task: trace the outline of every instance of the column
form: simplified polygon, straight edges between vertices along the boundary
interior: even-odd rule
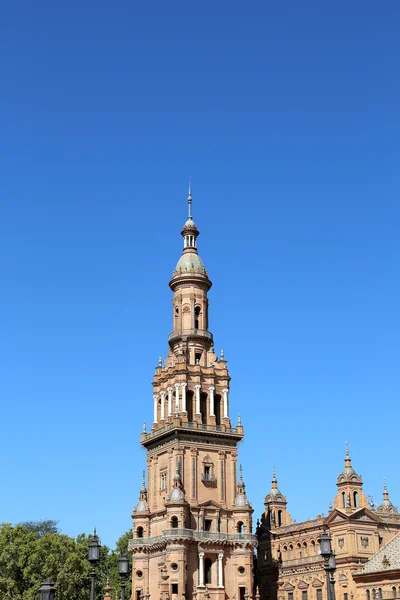
[[[214,395],[215,387],[210,387],[209,389],[210,407],[210,416],[215,416],[214,413]]]
[[[154,424],[158,423],[157,422],[157,404],[158,396],[156,393],[154,396],[153,394],[154,406]]]
[[[223,557],[223,553],[219,553],[218,556],[218,588],[222,588],[224,587],[223,580],[223,562],[222,564]]]
[[[169,387],[168,390],[168,417],[172,416],[172,391],[173,391],[172,387]]]
[[[204,552],[199,552],[199,587],[204,587]]]
[[[223,389],[223,417],[228,417],[228,389]]]
[[[163,420],[165,420],[165,391],[161,391],[160,393],[161,401],[161,415],[160,419]]]
[[[187,383],[183,383],[181,384],[182,390],[182,412],[187,412],[186,407],[186,391]]]
[[[196,410],[196,414],[201,414],[200,407],[200,392],[201,386],[200,384],[196,384],[195,386]]]
[[[179,388],[180,384],[176,382],[175,387],[175,413],[178,414],[179,412]]]

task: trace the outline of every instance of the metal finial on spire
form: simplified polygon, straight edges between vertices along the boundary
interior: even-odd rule
[[[240,477],[240,481],[242,484],[243,480],[243,474],[242,469],[242,465],[241,463],[239,467]]]
[[[147,429],[146,431],[146,421],[144,421],[143,424],[143,430],[142,428],[143,433],[146,433]]]
[[[158,362],[158,366],[161,367],[162,367],[162,358],[160,355]]]
[[[349,452],[349,448],[348,441],[346,441],[346,458],[349,458],[350,457]]]
[[[388,492],[386,484],[386,477],[383,477],[384,483],[384,491],[383,489],[384,493],[386,493],[387,495]]]
[[[224,351],[222,348],[220,354],[221,360],[224,360]]]
[[[276,470],[275,465],[273,465],[273,469],[272,480],[275,481],[276,481]]]
[[[241,416],[239,412],[238,416],[238,420],[237,423],[239,427],[241,424]]]
[[[191,179],[189,176],[189,180],[188,197],[188,218],[191,219],[192,219],[192,205],[191,186]]]
[[[142,475],[142,484],[144,488],[145,486],[145,470],[143,470]]]

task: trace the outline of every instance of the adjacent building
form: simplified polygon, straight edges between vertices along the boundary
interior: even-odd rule
[[[391,503],[385,482],[381,506],[377,507],[364,495],[362,478],[353,468],[347,444],[344,467],[337,479],[337,493],[326,517],[319,515],[315,518],[304,522],[293,522],[287,510],[287,499],[279,489],[275,471],[272,478],[272,486],[264,501],[265,509],[257,528],[258,544],[257,558],[258,568],[258,583],[262,600],[322,600],[327,598],[324,563],[319,554],[319,537],[324,530],[329,531],[336,556],[336,600],[381,600],[385,598],[399,598],[398,570],[389,576],[389,570],[398,569],[400,560],[394,561],[395,548],[400,549],[400,516],[396,507]],[[381,567],[385,556],[388,561],[385,568]]]

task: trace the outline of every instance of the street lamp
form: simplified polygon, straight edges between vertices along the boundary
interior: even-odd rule
[[[55,588],[53,584],[50,580],[47,580],[41,584],[39,591],[39,600],[55,600]]]
[[[327,592],[328,600],[335,600],[334,579],[334,573],[336,569],[336,559],[335,555],[332,551],[331,543],[331,539],[328,533],[325,530],[320,537],[320,554],[325,562],[325,567],[327,587]]]
[[[91,577],[91,585],[90,600],[95,600],[95,578],[96,572],[95,568],[100,559],[100,549],[101,545],[95,529],[94,528],[94,533],[92,541],[89,545],[88,556],[89,561],[92,566]]]
[[[119,563],[119,574],[121,578],[121,600],[125,600],[125,595],[126,579],[129,574],[129,563],[128,558],[125,554],[120,556]]]

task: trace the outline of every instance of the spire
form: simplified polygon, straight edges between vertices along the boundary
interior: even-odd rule
[[[111,598],[110,594],[111,588],[109,582],[109,577],[107,577],[107,580],[106,585],[104,589],[105,593],[104,600],[111,600]]]
[[[191,186],[191,178],[189,177],[188,196],[187,201],[188,199],[188,219],[191,219],[192,221],[192,205]]]
[[[276,474],[275,465],[273,465],[272,483],[272,489],[278,489],[277,480]]]
[[[346,441],[346,450],[344,462],[345,462],[345,466],[343,472],[344,474],[349,475],[355,472],[352,466],[351,459],[349,452],[349,448],[348,441]]]
[[[383,478],[384,482],[383,495],[384,500],[389,499],[389,495],[386,484],[386,477]]]

